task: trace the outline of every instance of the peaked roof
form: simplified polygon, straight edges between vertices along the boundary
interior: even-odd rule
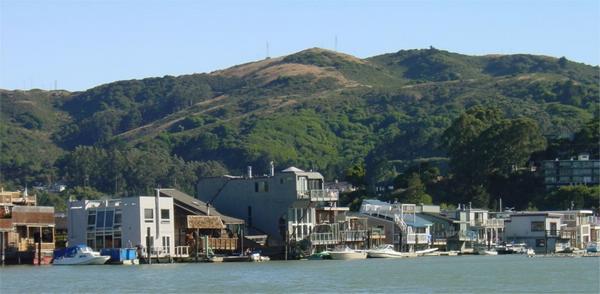
[[[174,201],[174,205],[189,211],[192,213],[199,215],[208,215],[208,210],[207,203],[193,197],[185,193],[175,189],[159,189],[160,193],[165,196],[172,197]],[[219,212],[212,205],[210,208],[210,216],[219,216],[225,224],[242,224],[245,222],[243,220],[228,216],[224,215]]]

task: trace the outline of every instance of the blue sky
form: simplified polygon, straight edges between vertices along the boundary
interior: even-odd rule
[[[598,66],[600,58],[600,1],[323,1],[52,1],[0,0],[0,89],[53,88],[56,80],[59,89],[82,90],[116,80],[206,72],[264,58],[268,40],[271,56],[284,55],[312,47],[333,48],[336,34],[338,39],[338,50],[359,57],[365,57],[407,49],[433,47],[466,54],[527,53],[555,56]]]

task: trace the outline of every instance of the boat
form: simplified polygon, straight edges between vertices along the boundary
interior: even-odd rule
[[[347,247],[328,252],[332,260],[345,260],[362,259],[366,259],[367,257],[367,253],[366,251],[358,250],[354,250]]]
[[[591,242],[587,245],[586,250],[587,252],[592,253],[597,253],[598,251],[598,247],[600,247],[598,242]]]
[[[419,250],[414,252],[419,256],[422,256],[433,253],[434,252],[438,250],[438,248],[429,248],[431,249]]]
[[[535,256],[535,252],[532,248],[528,248],[527,250],[526,248],[526,255],[529,257],[533,257]]]
[[[370,258],[396,258],[407,257],[407,255],[400,252],[394,250],[393,245],[389,244],[385,244],[370,250],[367,250],[367,256]]]
[[[527,250],[527,245],[524,243],[505,243],[502,245],[498,245],[494,248],[498,253],[502,255],[507,254],[525,254]]]
[[[496,250],[492,249],[486,249],[482,248],[477,251],[478,255],[484,255],[493,256],[498,255],[498,252]]]
[[[110,256],[102,256],[99,252],[93,251],[90,247],[83,245],[76,245],[78,246],[68,247],[69,248],[55,250],[54,254],[53,265],[98,265],[105,264],[110,258]]]

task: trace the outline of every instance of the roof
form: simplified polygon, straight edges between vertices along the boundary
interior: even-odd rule
[[[405,219],[406,224],[413,227],[426,227],[431,226],[434,224],[432,222],[418,215],[415,215],[415,221],[413,222],[408,218]]]
[[[172,197],[174,201],[174,205],[180,207],[189,211],[195,214],[204,215],[209,215],[208,210],[207,203],[193,197],[185,193],[175,189],[159,189],[160,193],[165,196]],[[225,224],[242,224],[245,222],[240,219],[224,215],[219,212],[212,205],[210,208],[210,216],[220,216],[222,220]]]

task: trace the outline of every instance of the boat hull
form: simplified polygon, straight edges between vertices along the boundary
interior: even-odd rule
[[[110,258],[109,256],[92,256],[94,257],[76,258],[63,258],[55,260],[54,260],[53,264],[56,265],[101,265],[106,263]]]
[[[365,252],[329,252],[331,259],[336,260],[347,260],[366,259],[367,257],[367,253]]]

